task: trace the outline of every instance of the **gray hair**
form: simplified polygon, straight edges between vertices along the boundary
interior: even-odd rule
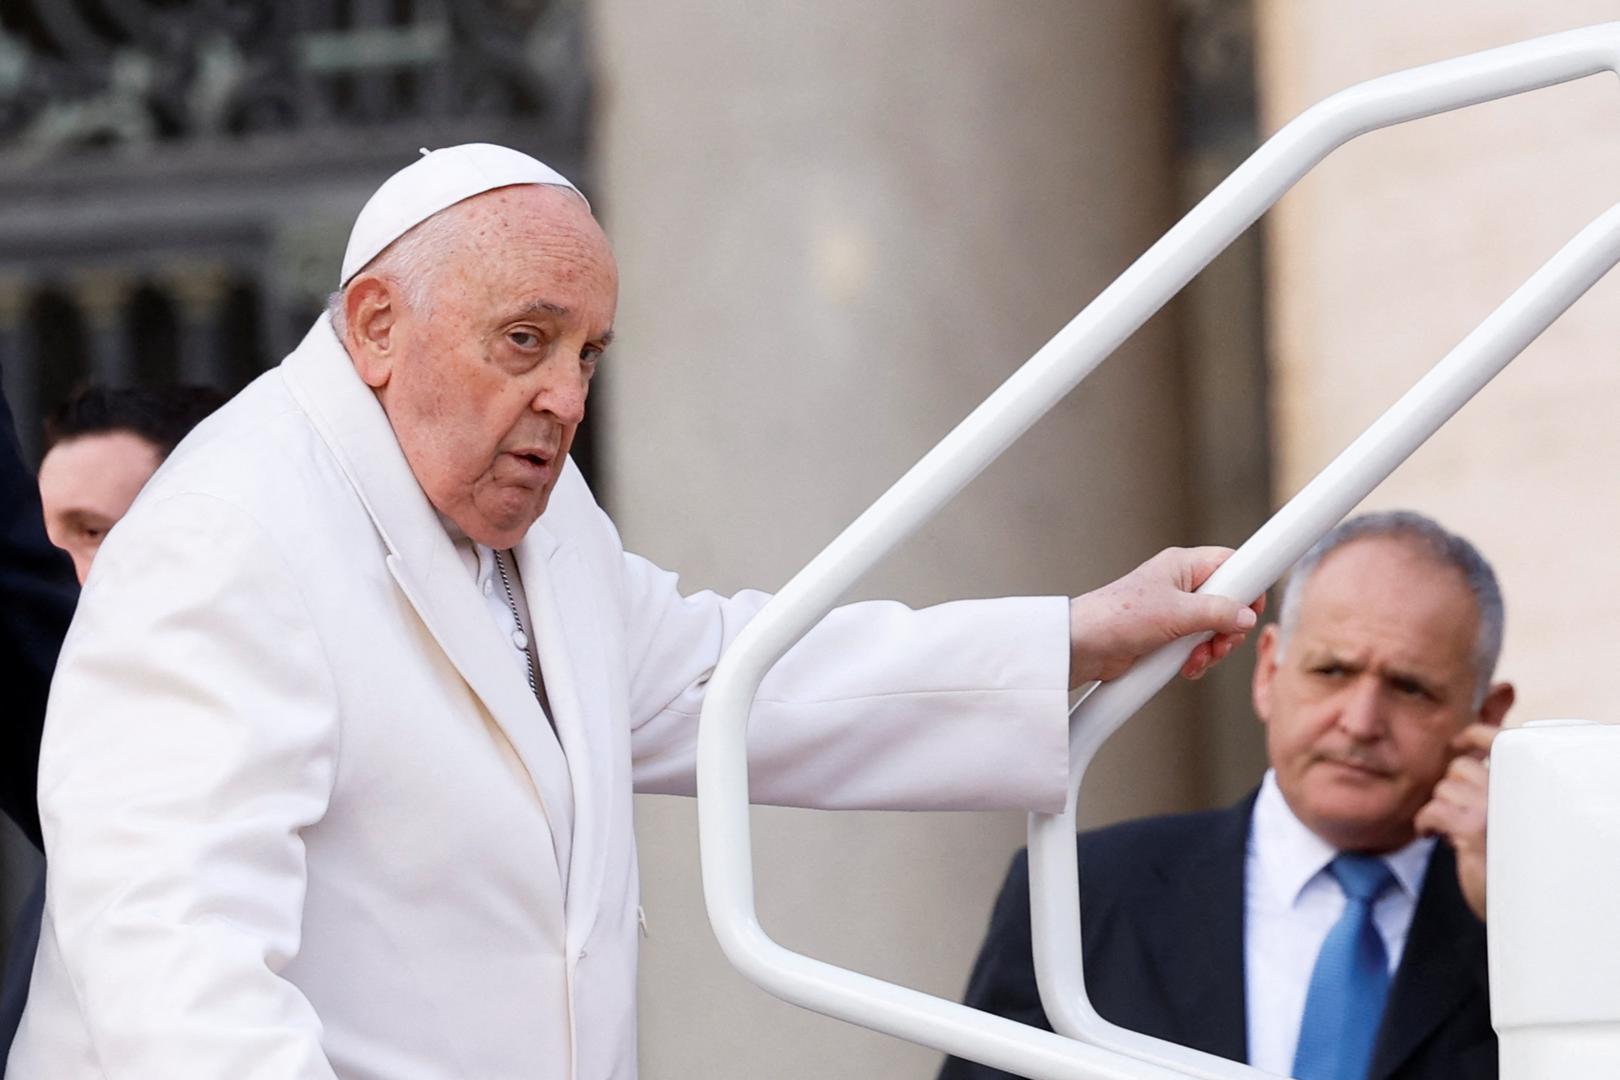
[[[1279,647],[1284,647],[1298,621],[1302,594],[1306,583],[1326,557],[1357,539],[1384,538],[1402,541],[1459,572],[1478,609],[1479,617],[1474,654],[1476,684],[1474,708],[1484,701],[1501,652],[1505,620],[1505,608],[1498,580],[1490,564],[1469,541],[1445,529],[1432,519],[1412,511],[1399,510],[1366,514],[1340,523],[1313,546],[1292,569],[1281,596],[1278,613]]]
[[[346,334],[345,302],[348,290],[360,275],[365,274],[387,278],[400,289],[407,304],[425,314],[431,312],[431,288],[434,276],[452,250],[463,215],[464,200],[434,214],[420,222],[394,240],[351,278],[349,283],[329,295],[326,306],[334,331],[341,340]]]

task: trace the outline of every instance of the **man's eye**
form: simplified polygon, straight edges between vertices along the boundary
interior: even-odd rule
[[[1426,699],[1431,696],[1427,688],[1422,684],[1412,680],[1397,679],[1392,681],[1391,687],[1400,695],[1405,697]]]
[[[524,330],[513,330],[508,333],[508,338],[516,347],[526,350],[537,348],[542,344],[542,340],[538,334]]]

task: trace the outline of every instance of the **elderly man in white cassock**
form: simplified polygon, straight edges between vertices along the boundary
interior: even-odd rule
[[[637,886],[631,792],[691,793],[697,723],[708,673],[765,596],[681,595],[674,576],[627,552],[568,457],[592,377],[612,337],[618,279],[611,250],[581,194],[547,166],[507,148],[474,144],[431,152],[384,183],[356,220],[333,306],[278,368],[265,374],[182,443],[101,549],[60,662],[47,719],[39,791],[52,877],[28,1010],[9,1063],[11,1080],[543,1080],[634,1077]],[[762,802],[829,808],[1059,808],[1065,795],[1066,689],[1123,672],[1138,656],[1179,635],[1215,632],[1187,664],[1191,675],[1226,653],[1255,620],[1235,602],[1191,594],[1224,553],[1202,549],[1165,552],[1117,583],[1085,596],[969,601],[918,611],[883,602],[836,610],[766,680],[751,720],[752,795]]]

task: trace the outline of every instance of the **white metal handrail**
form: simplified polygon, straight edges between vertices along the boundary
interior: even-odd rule
[[[1205,588],[1221,595],[1257,596],[1588,289],[1620,261],[1620,206],[1615,206],[1587,226],[1233,555],[1211,578]],[[1089,1005],[1081,978],[1080,916],[1075,837],[1077,803],[1084,773],[1103,742],[1177,672],[1198,639],[1183,639],[1082,700],[1071,713],[1071,786],[1064,812],[1054,815],[1031,814],[1029,831],[1032,916],[1037,974],[1043,1004],[1057,1031],[1149,1060],[1169,1060],[1160,1052],[1167,1044],[1106,1022]],[[1257,1075],[1210,1054],[1197,1063],[1178,1052],[1174,1064],[1189,1075],[1215,1079]]]
[[[753,896],[746,745],[748,711],[767,671],[878,561],[936,512],[1100,363],[1329,152],[1358,135],[1386,126],[1620,68],[1620,22],[1524,42],[1379,78],[1331,96],[1284,127],[1156,243],[791,580],[741,633],[710,679],[698,740],[699,825],[705,896],[714,930],[726,955],[746,976],[781,998],[816,1011],[1040,1080],[1091,1080],[1185,1076],[1230,1080],[1265,1076],[1257,1070],[1116,1027],[1099,1018],[1084,995],[1074,820],[1084,771],[1099,745],[1173,677],[1198,639],[1185,639],[1160,650],[1085,698],[1071,717],[1071,792],[1061,815],[1031,815],[1031,891],[1037,974],[1049,1018],[1066,1038],[796,954],[772,941],[759,924]],[[1233,555],[1200,590],[1251,602],[1620,258],[1619,206],[1586,228]]]

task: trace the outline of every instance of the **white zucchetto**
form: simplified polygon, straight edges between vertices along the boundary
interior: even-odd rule
[[[420,158],[388,178],[369,199],[355,220],[342,264],[340,288],[396,239],[437,212],[473,196],[500,187],[529,184],[565,187],[590,204],[572,183],[555,170],[525,153],[494,144],[471,143],[430,151],[424,149]]]

